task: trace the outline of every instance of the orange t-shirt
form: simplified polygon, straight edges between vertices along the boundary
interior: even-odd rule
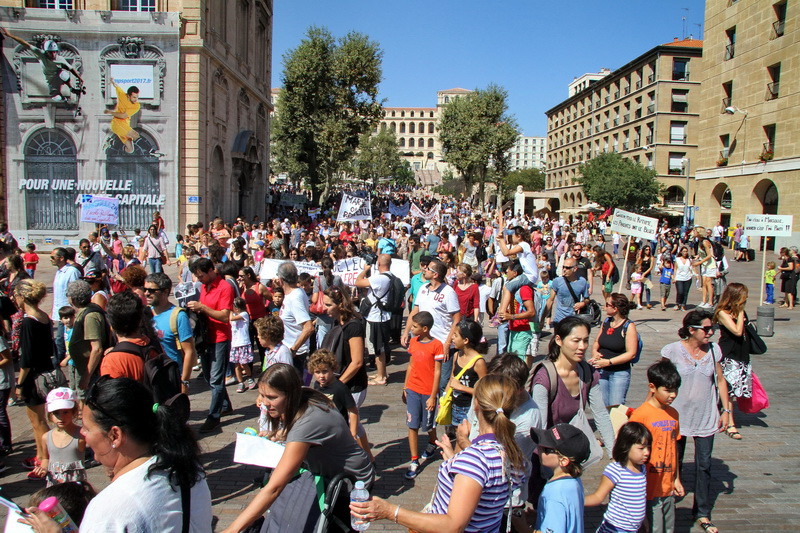
[[[673,408],[668,406],[663,410],[656,408],[646,401],[631,414],[630,421],[641,423],[647,427],[651,434],[653,440],[649,459],[647,465],[647,493],[646,498],[650,500],[658,497],[665,497],[673,495],[675,479],[678,467],[676,442],[680,438],[679,417],[678,412]]]
[[[407,370],[408,376],[406,388],[422,395],[429,395],[434,391],[434,386],[438,388],[438,384],[433,384],[435,367],[436,363],[444,360],[444,350],[442,342],[436,339],[432,339],[428,342],[420,342],[418,337],[414,337],[410,341],[408,350],[411,356],[409,366]]]

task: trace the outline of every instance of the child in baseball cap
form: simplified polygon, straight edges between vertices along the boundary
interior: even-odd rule
[[[541,464],[553,470],[553,475],[547,483],[539,498],[535,531],[546,532],[582,533],[584,529],[583,513],[584,509],[584,491],[580,477],[582,473],[581,464],[590,457],[590,443],[583,431],[571,425],[562,423],[545,430],[535,428],[531,430],[531,437],[538,446]]]
[[[86,443],[84,437],[80,434],[81,427],[75,423],[79,413],[79,407],[75,391],[66,387],[59,387],[50,391],[46,398],[46,409],[49,415],[50,422],[54,423],[54,429],[46,433],[42,438],[43,457],[40,464],[27,476],[31,479],[47,479],[47,486],[68,481],[87,481],[84,462]]]

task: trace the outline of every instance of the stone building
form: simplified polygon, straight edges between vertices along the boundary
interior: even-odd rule
[[[520,135],[517,139],[513,147],[508,151],[509,163],[509,167],[511,171],[537,168],[536,169],[544,170],[546,166],[546,137],[536,137]]]
[[[656,171],[658,179],[668,188],[663,202],[666,214],[682,215],[687,184],[692,181],[693,163],[699,144],[700,83],[698,74],[701,69],[704,42],[689,38],[659,45],[610,73],[602,71],[592,79],[587,78],[579,91],[546,112],[548,123],[546,192],[538,194],[547,200],[544,206],[554,211],[584,205],[587,200],[577,179],[579,166],[600,153],[617,152]]]
[[[693,165],[696,169],[697,203],[701,208],[696,215],[697,222],[709,226],[720,221],[726,226],[743,223],[746,214],[797,214],[800,208],[800,56],[800,14],[794,4],[787,11],[787,2],[731,2],[727,0],[707,0],[705,18],[704,67],[701,72],[699,140],[701,148]],[[797,244],[797,216],[795,216],[794,237],[778,238],[777,245]]]
[[[4,108],[5,150],[4,196],[8,199],[8,220],[15,235],[43,246],[73,244],[95,226],[82,221],[81,199],[88,194],[119,199],[119,229],[129,232],[137,227],[146,228],[157,209],[165,219],[169,235],[183,232],[187,223],[219,216],[225,217],[264,215],[268,153],[271,63],[272,2],[268,0],[0,0],[0,25],[36,48],[51,40],[58,44],[60,54],[80,75],[86,90],[79,101],[62,86],[63,101],[53,101],[53,84],[45,79],[42,63],[29,47],[6,37],[3,41],[5,89]],[[131,127],[140,135],[129,154],[109,125],[117,100],[111,77],[125,89],[131,85],[139,86],[141,110],[131,118]],[[67,82],[76,88],[78,78],[72,73]]]

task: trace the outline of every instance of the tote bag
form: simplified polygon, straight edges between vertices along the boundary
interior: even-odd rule
[[[754,372],[752,374],[752,394],[750,398],[743,397],[737,398],[737,405],[740,411],[744,413],[751,414],[759,412],[769,407],[769,399],[767,393]]]
[[[580,404],[581,406],[576,414],[568,424],[583,431],[590,443],[590,455],[588,459],[580,465],[585,469],[598,462],[602,459],[603,455],[602,447],[599,444],[585,413],[585,405],[583,401],[583,386],[581,386],[580,393]]]

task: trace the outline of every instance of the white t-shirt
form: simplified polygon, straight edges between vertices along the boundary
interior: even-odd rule
[[[523,272],[531,283],[535,284],[538,280],[539,275],[538,272],[537,260],[534,253],[532,252],[530,244],[522,240],[519,244],[522,248],[522,253],[518,254],[518,258],[523,269]]]
[[[231,347],[234,348],[244,346],[251,344],[249,333],[250,318],[248,312],[243,312],[240,314],[241,320],[231,320],[232,332],[232,336]]]
[[[284,336],[283,343],[291,349],[295,344],[302,331],[304,323],[311,320],[309,312],[309,300],[304,290],[299,287],[286,294],[280,313],[280,316],[284,324]],[[309,348],[309,340],[307,339],[297,352],[299,354],[304,354],[308,352]]]
[[[148,469],[156,461],[154,456],[145,463],[122,475],[104,489],[89,503],[80,527],[81,533],[129,533],[180,532],[182,528],[182,511],[180,491],[172,488],[164,471],[155,471],[148,477]],[[190,494],[190,533],[211,533],[212,512],[210,491],[205,478],[193,485]]]
[[[427,311],[431,313],[434,320],[434,324],[430,332],[431,336],[443,343],[446,341],[453,323],[453,314],[460,311],[460,307],[457,296],[453,288],[444,284],[440,285],[436,291],[432,290],[429,283],[425,283],[420,289],[414,304],[419,307],[419,311]]]
[[[485,284],[480,284],[479,287],[480,302],[479,307],[479,313],[486,313],[486,304],[490,295],[492,291],[491,287]]]
[[[373,271],[369,279],[370,289],[367,296],[372,304],[370,311],[367,317],[367,321],[372,322],[384,322],[391,319],[391,311],[381,311],[376,303],[379,298],[382,305],[387,308],[389,301],[389,294],[391,290],[391,279],[386,275]]]

